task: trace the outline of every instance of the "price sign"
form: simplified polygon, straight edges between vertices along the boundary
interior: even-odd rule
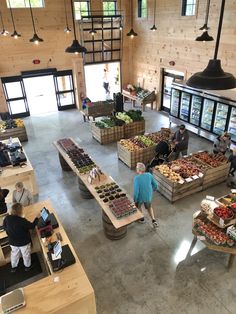
[[[190,182],[193,181],[192,178],[186,178],[185,180],[186,182]]]
[[[208,200],[214,201],[216,199],[212,196],[207,195],[206,198]]]
[[[196,175],[192,176],[193,179],[197,179],[200,178]]]
[[[198,175],[200,178],[203,177],[203,173],[199,173]]]
[[[205,241],[206,240],[205,236],[197,236],[197,239],[201,241]]]
[[[231,189],[231,193],[234,193],[232,194],[236,193],[236,189]]]
[[[219,223],[223,228],[224,225],[224,220],[221,218],[220,217]]]
[[[184,180],[179,180],[180,185],[181,184],[184,184]]]

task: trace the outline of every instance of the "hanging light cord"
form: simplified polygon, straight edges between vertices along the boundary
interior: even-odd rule
[[[77,40],[75,28],[74,12],[74,10],[72,0],[71,0],[71,4],[72,18],[73,26],[74,36],[75,40]]]
[[[212,0],[208,0],[206,10],[205,23],[207,26],[208,22],[209,13],[210,5],[210,1]]]
[[[65,16],[66,20],[66,25],[68,28],[68,20],[67,15],[66,4],[66,0],[64,0]]]
[[[35,35],[36,33],[35,25],[34,21],[32,9],[31,4],[31,0],[29,0],[29,4],[31,16],[33,27]]]
[[[14,20],[13,16],[12,9],[10,2],[10,0],[8,0],[10,10],[12,22],[13,23],[14,31],[16,31]]]
[[[154,24],[155,26],[156,14],[156,0],[155,0],[154,5]]]
[[[223,20],[224,10],[225,4],[225,0],[222,0],[220,15],[218,29],[216,41],[214,56],[215,61],[217,58],[219,46],[221,33]]]
[[[133,27],[133,0],[131,0],[131,30]]]

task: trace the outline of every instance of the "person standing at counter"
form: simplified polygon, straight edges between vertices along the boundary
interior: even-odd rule
[[[175,159],[177,159],[181,153],[182,156],[187,155],[188,145],[189,140],[189,136],[188,132],[185,127],[185,125],[180,125],[180,127],[178,131],[176,131],[172,138],[172,140],[175,145]]]
[[[28,206],[32,204],[33,204],[33,197],[30,191],[24,188],[24,186],[22,182],[17,182],[15,185],[16,190],[13,191],[13,200],[12,198],[13,203],[19,203],[23,205],[21,206]]]
[[[30,230],[34,229],[38,222],[37,216],[32,223],[26,219],[22,217],[23,211],[23,207],[20,203],[16,203],[12,205],[10,214],[4,219],[3,226],[8,236],[9,242],[11,249],[11,272],[16,272],[19,261],[21,255],[22,256],[24,265],[25,267],[25,271],[29,271],[31,268],[31,239],[29,231]]]
[[[229,151],[231,143],[231,139],[230,135],[226,132],[225,131],[222,135],[217,137],[214,142],[213,147],[213,153],[215,154],[220,153],[225,154],[228,149]]]
[[[152,202],[153,190],[157,190],[157,183],[151,173],[147,172],[145,172],[146,168],[144,164],[142,163],[137,163],[136,169],[137,173],[137,176],[135,176],[134,181],[134,201],[137,208],[142,211],[141,208],[143,204],[146,209],[147,209],[150,216],[152,220],[153,227],[155,228],[159,226],[158,222],[155,218],[151,202]],[[145,222],[144,218],[140,218],[139,222],[144,223]]]
[[[5,198],[6,198],[9,192],[9,190],[7,189],[1,189],[1,186],[0,188],[0,214],[3,214],[7,212],[7,206]]]

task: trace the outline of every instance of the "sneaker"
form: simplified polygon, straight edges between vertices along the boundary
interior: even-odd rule
[[[145,219],[143,218],[139,219],[138,222],[142,224],[145,223]]]
[[[15,273],[17,269],[17,267],[13,267],[15,268],[11,268],[10,272],[13,273]]]
[[[155,228],[159,227],[159,223],[158,220],[153,219],[152,222],[153,227]]]

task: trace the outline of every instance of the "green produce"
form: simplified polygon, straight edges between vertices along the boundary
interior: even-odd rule
[[[144,120],[143,116],[142,115],[142,111],[140,110],[129,110],[127,113],[128,116],[134,121],[140,121]]]
[[[148,138],[144,135],[139,135],[138,138],[139,141],[143,142],[146,146],[147,147],[154,146],[155,144],[152,140]]]
[[[133,122],[133,121],[130,116],[129,117],[126,113],[118,112],[116,115],[117,118],[124,121],[126,124]]]

